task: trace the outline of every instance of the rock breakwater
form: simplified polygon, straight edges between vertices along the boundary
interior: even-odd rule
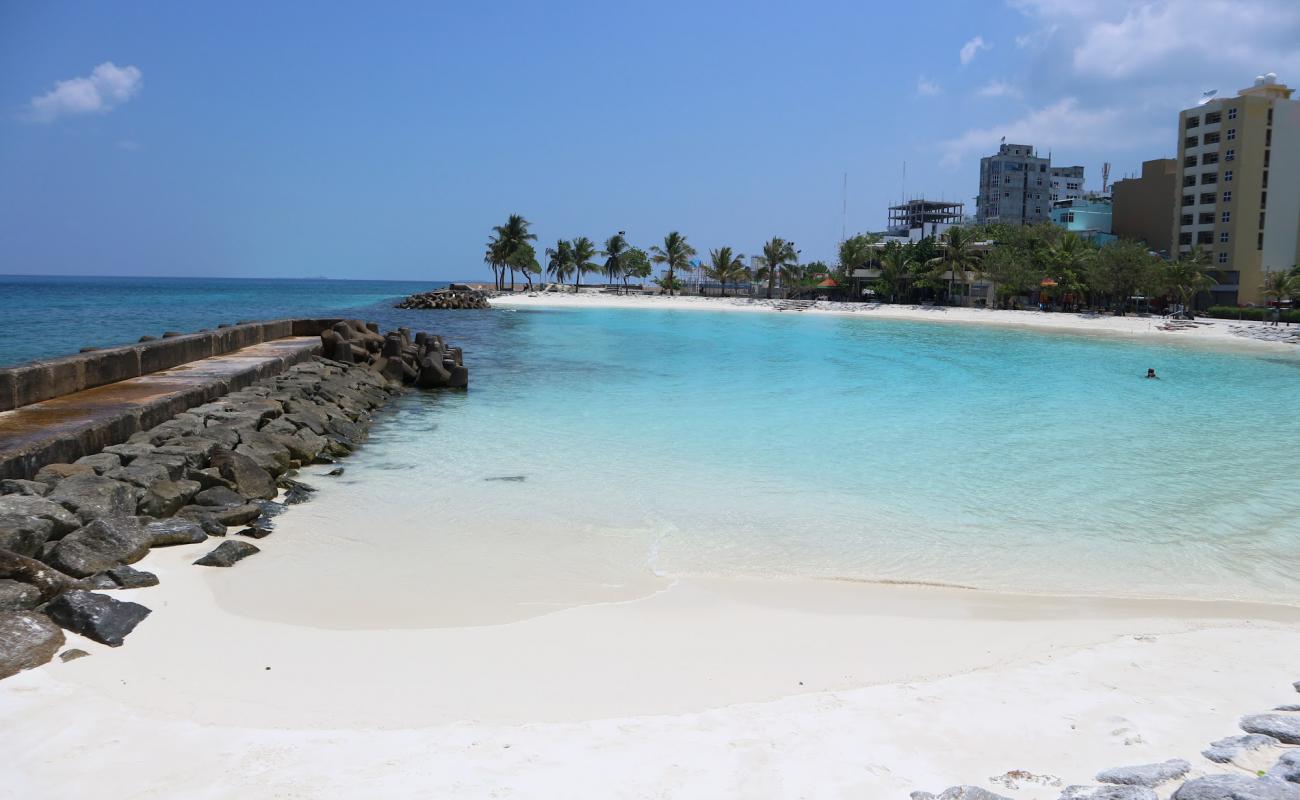
[[[445,310],[456,309],[485,309],[490,308],[487,295],[482,292],[466,288],[449,288],[411,295],[394,307],[404,309]]]
[[[262,539],[274,530],[274,518],[292,504],[309,500],[313,489],[293,478],[303,465],[330,463],[351,453],[365,439],[373,413],[409,385],[427,388],[467,386],[468,376],[459,348],[448,347],[440,337],[401,330],[384,335],[373,325],[350,319],[321,332],[324,354],[219,399],[193,407],[124,441],[67,464],[45,464],[31,480],[7,480],[0,484],[0,679],[49,661],[65,642],[64,629],[116,647],[151,613],[143,604],[118,600],[103,592],[156,585],[156,576],[128,565],[141,561],[155,547],[200,545],[237,527],[239,536]],[[196,549],[197,566],[228,567],[260,550],[245,540],[229,539],[210,551]]]

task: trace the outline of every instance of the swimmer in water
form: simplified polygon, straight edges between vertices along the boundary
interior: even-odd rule
[[[1158,377],[1154,368],[1149,368],[1145,377],[1148,379],[1158,379]]]

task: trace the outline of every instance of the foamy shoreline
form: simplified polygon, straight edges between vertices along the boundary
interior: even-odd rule
[[[774,301],[691,296],[617,295],[584,292],[576,295],[561,293],[519,293],[494,296],[490,301],[493,306],[504,308],[611,308],[722,311],[843,316],[931,323],[981,325],[1060,333],[1089,334],[1126,338],[1148,339],[1162,343],[1189,344],[1247,351],[1299,352],[1296,345],[1233,334],[1233,329],[1265,329],[1263,323],[1200,318],[1192,326],[1181,326],[1176,330],[1164,330],[1167,320],[1157,317],[1095,315],[1064,312],[1048,312],[893,304],[844,303],[821,301],[804,311],[779,311]]]

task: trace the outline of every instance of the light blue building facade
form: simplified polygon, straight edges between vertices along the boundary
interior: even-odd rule
[[[1068,198],[1054,203],[1050,214],[1053,224],[1075,233],[1088,240],[1103,244],[1115,241],[1118,237],[1112,233],[1112,203],[1110,197],[1094,197]]]

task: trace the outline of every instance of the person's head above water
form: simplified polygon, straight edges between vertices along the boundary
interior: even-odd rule
[[[1148,368],[1146,376],[1148,378],[1157,378],[1156,373],[1154,368]]]

